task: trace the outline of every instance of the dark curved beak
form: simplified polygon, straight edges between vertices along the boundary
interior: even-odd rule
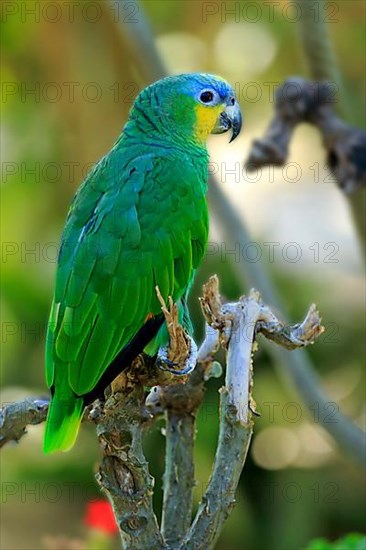
[[[224,111],[219,115],[218,119],[214,128],[212,131],[213,134],[219,134],[224,133],[231,129],[233,133],[229,142],[230,144],[238,136],[241,130],[242,124],[242,117],[239,105],[236,99],[233,104],[233,98],[230,98],[230,103],[226,106]]]

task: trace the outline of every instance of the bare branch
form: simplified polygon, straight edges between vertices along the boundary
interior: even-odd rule
[[[287,326],[280,322],[267,306],[261,305],[260,322],[257,327],[257,331],[262,333],[267,339],[271,340],[284,347],[291,350],[311,344],[324,332],[324,328],[321,324],[321,319],[314,303],[310,307],[306,316],[301,324],[289,325]]]
[[[26,399],[12,403],[3,405],[0,410],[0,448],[10,441],[19,441],[23,435],[27,434],[26,427],[29,425],[36,425],[42,423],[46,418],[48,410],[49,400],[45,398],[26,398]]]
[[[166,438],[165,463],[165,471],[163,480],[164,492],[161,530],[167,544],[173,547],[180,544],[190,526],[192,517],[192,497],[195,484],[195,469],[193,453],[195,437],[195,416],[188,414],[178,414],[172,410],[167,410],[165,416],[166,422],[165,426]]]
[[[320,318],[314,306],[310,307],[303,323],[287,327],[280,323],[270,309],[262,303],[260,294],[252,288],[248,296],[241,297],[238,303],[221,305],[217,277],[213,276],[204,287],[204,295],[201,299],[201,306],[208,323],[212,323],[216,327],[220,326],[221,342],[227,344],[227,362],[225,386],[220,389],[220,422],[219,441],[211,477],[194,521],[182,547],[186,550],[213,548],[224,522],[227,518],[234,504],[236,490],[245,461],[252,434],[252,354],[254,350],[255,336],[259,330],[278,344],[290,348],[301,347],[311,342],[322,333]]]
[[[162,532],[168,546],[175,547],[181,543],[191,524],[192,514],[192,499],[195,482],[194,471],[194,458],[193,454],[195,437],[195,416],[204,396],[204,368],[198,365],[186,383],[167,386],[160,389],[160,403],[165,411],[166,425],[166,448],[164,482],[164,492],[162,522]]]
[[[103,455],[96,479],[111,501],[120,533],[123,548],[139,549],[148,548],[212,548],[234,504],[235,493],[245,460],[252,433],[252,415],[254,407],[251,394],[252,384],[252,353],[255,347],[255,336],[259,332],[286,348],[301,347],[313,341],[322,331],[319,314],[312,305],[303,323],[285,327],[261,300],[260,295],[255,289],[235,303],[222,304],[217,276],[213,276],[204,287],[201,307],[211,331],[207,330],[205,340],[200,349],[201,362],[190,376],[178,377],[157,368],[152,358],[141,355],[112,383],[112,393],[104,404],[98,400],[88,408],[86,418],[95,423]],[[211,376],[216,376],[213,357],[219,342],[227,351],[227,367],[225,385],[220,391],[221,402],[219,442],[209,483],[191,528],[192,495],[195,482],[193,453],[195,434],[195,416],[204,396],[204,382]],[[154,481],[149,471],[142,447],[143,432],[155,416],[164,410],[166,417],[166,458],[162,526],[160,532],[152,505]],[[181,339],[176,306],[170,302],[169,311],[164,305],[166,318],[170,324],[170,345],[176,355],[180,354]],[[12,417],[5,416],[12,427],[19,426],[20,418],[14,413]],[[156,384],[145,401],[144,386]],[[21,408],[18,402],[13,409],[18,412]],[[47,410],[47,402],[42,402],[43,407]]]
[[[238,411],[232,404],[227,386],[220,390],[220,427],[219,440],[213,470],[207,488],[203,497],[193,524],[181,548],[186,550],[191,549],[206,549],[213,548],[216,541],[220,534],[224,522],[229,515],[234,505],[236,491],[251,439],[252,431],[252,423],[250,422],[246,425],[240,423],[237,418]]]
[[[152,506],[152,500],[154,481],[148,470],[148,465],[143,453],[142,444],[144,413],[144,395],[143,386],[136,384],[131,391],[130,385],[126,376],[126,387],[123,393],[112,394],[103,406],[100,402],[96,402],[90,412],[89,416],[97,425],[97,432],[103,453],[103,456],[96,479],[111,501],[120,533],[123,548],[127,548],[135,550],[149,548],[164,548],[164,544]]]
[[[205,336],[204,340],[199,349],[197,358],[198,362],[203,363],[211,360],[214,353],[218,350],[220,343],[219,338],[220,334],[219,331],[211,326],[206,322],[205,325]]]

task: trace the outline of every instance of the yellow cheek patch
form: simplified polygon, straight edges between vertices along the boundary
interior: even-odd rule
[[[211,106],[205,106],[200,104],[195,107],[196,116],[195,133],[195,137],[200,141],[206,141],[209,135],[212,131],[220,114],[223,110],[223,105]]]

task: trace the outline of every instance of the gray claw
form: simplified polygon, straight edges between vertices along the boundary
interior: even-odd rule
[[[198,349],[195,342],[191,337],[187,335],[189,339],[190,343],[190,351],[183,368],[179,368],[178,364],[168,359],[168,347],[160,347],[158,353],[156,364],[161,370],[169,372],[176,375],[186,375],[191,373],[194,369],[197,363]]]
[[[158,356],[156,361],[156,365],[162,370],[171,372],[175,372],[174,367],[177,367],[178,365],[177,363],[172,361],[167,358],[167,348],[163,347],[159,348]]]

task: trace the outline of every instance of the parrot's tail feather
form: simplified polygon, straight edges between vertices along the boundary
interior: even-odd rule
[[[51,400],[47,418],[47,422],[44,439],[44,452],[48,454],[57,451],[67,451],[73,446],[76,440],[81,422],[84,406],[84,401],[82,397],[78,397],[73,394],[69,395],[68,400],[58,398],[57,392]]]

